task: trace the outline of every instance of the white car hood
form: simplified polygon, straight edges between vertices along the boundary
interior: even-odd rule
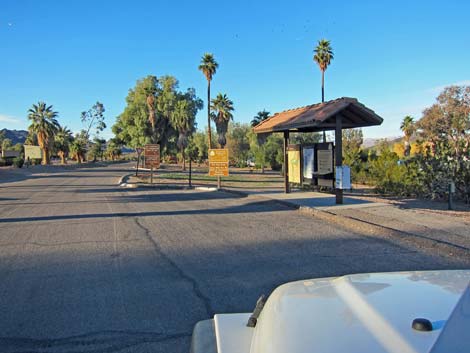
[[[251,340],[250,353],[329,353],[351,353],[384,352],[417,353],[429,352],[462,294],[470,282],[470,270],[456,270],[454,271],[433,271],[347,275],[342,277],[307,280],[289,283],[279,287],[271,294],[259,318]],[[412,322],[415,318],[425,318],[431,321],[434,329],[429,332],[420,332],[411,328]]]

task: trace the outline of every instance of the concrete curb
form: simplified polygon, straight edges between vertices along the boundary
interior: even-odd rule
[[[324,221],[342,226],[343,228],[355,231],[365,236],[392,238],[401,242],[414,249],[418,248],[432,249],[436,254],[454,258],[455,255],[465,258],[470,255],[470,249],[451,243],[430,238],[412,233],[402,231],[374,223],[339,214],[329,211],[306,206],[301,206],[288,201],[272,199],[261,195],[253,195],[253,196],[272,201],[278,204],[298,210],[300,213],[320,219]],[[247,198],[251,194],[236,190],[221,189],[221,191],[243,195]]]
[[[130,174],[126,174],[122,176],[119,180],[117,184],[119,185],[117,186],[123,187],[127,187],[128,183],[127,185],[127,179],[128,181],[129,177],[133,175],[133,173],[128,173]]]

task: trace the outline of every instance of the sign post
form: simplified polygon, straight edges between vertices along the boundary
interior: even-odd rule
[[[151,184],[153,184],[153,172],[154,168],[158,169],[160,165],[160,146],[157,144],[146,144],[144,150],[144,164],[145,168],[150,168],[151,172],[150,179]]]
[[[218,176],[218,183],[217,187],[220,189],[221,185],[221,181],[220,177],[229,175],[228,149],[209,149],[209,176]]]
[[[141,155],[144,149],[142,148],[136,148],[137,156],[137,162],[136,173],[136,177],[138,176],[139,160],[140,162]]]

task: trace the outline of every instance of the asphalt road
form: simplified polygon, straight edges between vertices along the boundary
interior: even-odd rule
[[[214,313],[251,311],[259,295],[263,293],[269,294],[277,285],[291,280],[362,272],[469,267],[470,260],[444,258],[382,238],[366,237],[316,219],[272,202],[251,197],[245,198],[221,192],[195,191],[120,189],[115,184],[129,166],[115,165],[106,167],[66,171],[52,174],[40,174],[15,182],[11,176],[0,181],[0,349],[1,353],[20,352],[188,352],[191,333],[194,322],[211,317]]]

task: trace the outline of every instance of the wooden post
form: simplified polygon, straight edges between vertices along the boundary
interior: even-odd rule
[[[221,189],[221,178],[219,175],[217,178],[217,188],[218,190]]]
[[[290,193],[288,174],[288,154],[287,149],[289,141],[289,131],[284,131],[284,185],[285,193]]]
[[[339,167],[342,166],[342,118],[340,115],[336,115],[335,134],[335,166]],[[337,189],[335,186],[336,204],[343,204],[343,190],[341,189]],[[336,169],[335,171],[335,177],[336,175]]]
[[[151,168],[150,183],[153,184],[153,164]]]

